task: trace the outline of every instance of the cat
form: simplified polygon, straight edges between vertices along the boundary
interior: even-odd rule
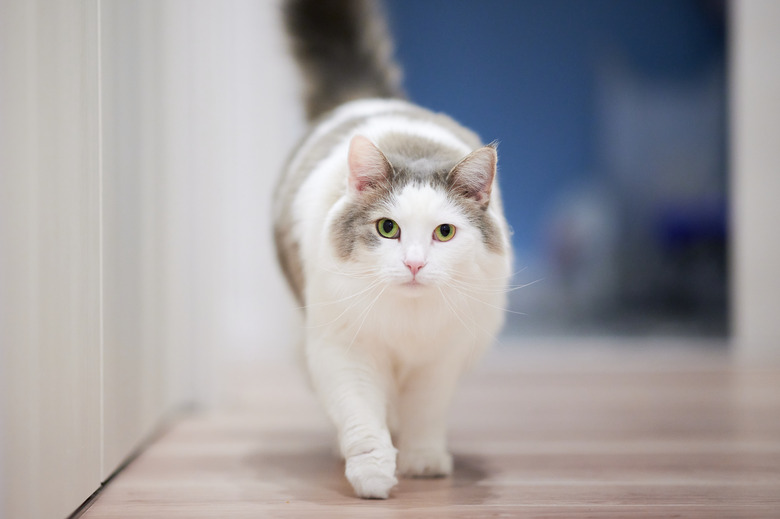
[[[446,445],[447,410],[460,375],[490,344],[503,323],[512,259],[509,228],[504,217],[496,176],[497,153],[495,144],[484,145],[477,135],[445,115],[431,112],[403,99],[399,69],[392,57],[392,45],[378,5],[367,0],[290,0],[282,7],[293,53],[307,82],[306,111],[311,128],[286,165],[274,196],[274,235],[279,261],[289,285],[305,314],[304,354],[311,383],[338,432],[339,448],[345,460],[345,474],[358,497],[386,499],[397,482],[396,475],[411,477],[438,477],[451,475],[454,461]]]

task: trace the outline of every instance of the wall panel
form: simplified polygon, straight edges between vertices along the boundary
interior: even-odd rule
[[[292,352],[293,305],[275,263],[271,242],[270,199],[285,154],[302,131],[297,82],[280,31],[277,2],[153,0],[126,1],[74,0],[55,2],[12,0],[0,3],[0,388],[0,518],[65,518],[137,449],[169,412],[188,402],[215,402],[230,383],[231,366],[258,355]]]
[[[171,247],[169,241],[172,207],[167,199],[171,176],[166,164],[167,136],[171,123],[166,116],[168,102],[164,94],[164,69],[168,53],[163,44],[166,25],[164,2],[107,2],[102,5],[101,20],[104,205],[103,217],[104,259],[104,450],[103,477],[108,477],[156,426],[173,404],[181,401],[183,388],[177,383],[188,371],[188,354],[182,355],[175,364],[167,353],[171,349],[170,322],[175,303],[171,301],[167,273],[171,271]]]
[[[740,359],[750,362],[780,361],[780,321],[777,317],[777,295],[780,291],[780,276],[777,269],[780,264],[780,205],[776,202],[780,187],[780,149],[777,144],[780,133],[780,68],[777,56],[780,40],[776,25],[780,19],[780,3],[773,0],[739,0],[732,3],[732,104],[732,226],[734,230],[733,263],[733,287],[734,343]]]
[[[0,473],[0,515],[9,519],[65,517],[100,486],[99,207],[97,68],[97,3],[72,0],[55,3],[38,1],[0,3],[0,376],[2,469]]]

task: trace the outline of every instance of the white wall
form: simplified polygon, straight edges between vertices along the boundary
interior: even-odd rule
[[[276,2],[156,0],[37,2],[15,0],[0,2],[0,366],[2,401],[0,420],[0,518],[64,517],[76,508],[129,455],[171,409],[187,401],[218,402],[228,366],[253,358],[289,354],[294,307],[278,273],[271,245],[270,201],[272,186],[286,154],[303,129],[295,76],[281,36]]]
[[[748,362],[780,361],[780,301],[780,202],[780,95],[780,32],[776,29],[780,23],[780,3],[775,0],[737,0],[732,3],[731,66],[732,90],[731,116],[732,154],[732,244],[734,332],[734,345],[739,358]]]
[[[97,27],[95,6],[76,1],[58,2],[0,2],[0,384],[2,466],[0,488],[6,506],[0,508],[0,515],[9,519],[64,516],[98,487],[100,469],[100,395],[99,286],[99,200],[97,100]]]

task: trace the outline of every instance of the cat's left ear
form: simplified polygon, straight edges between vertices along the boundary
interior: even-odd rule
[[[358,194],[387,185],[393,169],[383,153],[367,138],[361,135],[356,135],[351,139],[348,155],[349,176],[348,181],[349,188],[351,192]]]
[[[496,144],[491,144],[474,151],[461,160],[448,174],[449,188],[462,196],[476,201],[485,209],[489,202],[494,177],[496,172],[497,160]]]

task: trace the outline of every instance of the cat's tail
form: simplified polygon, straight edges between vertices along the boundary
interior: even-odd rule
[[[378,4],[371,0],[287,0],[284,6],[284,20],[292,42],[292,50],[303,72],[307,83],[306,98],[306,114],[310,121],[347,101],[369,97],[390,98],[403,97],[400,68],[393,59],[393,46]]]

